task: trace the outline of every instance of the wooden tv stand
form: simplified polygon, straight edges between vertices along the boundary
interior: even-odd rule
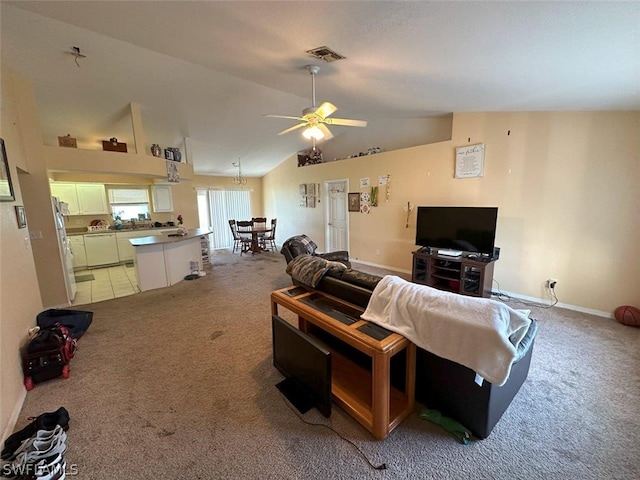
[[[418,251],[413,252],[412,282],[429,286],[439,289],[470,296],[491,298],[491,289],[493,280],[494,260],[486,262],[461,256],[457,257],[438,255],[437,251],[432,253]]]
[[[298,315],[298,329],[325,342],[332,352],[332,395],[335,402],[373,434],[376,439],[383,439],[413,411],[415,386],[415,345],[402,336],[359,318],[364,309],[324,293],[291,286],[271,293],[272,314],[278,314],[279,305]],[[393,374],[400,370],[402,379]],[[405,363],[397,370],[398,361]],[[401,388],[396,387],[397,382],[403,384]]]

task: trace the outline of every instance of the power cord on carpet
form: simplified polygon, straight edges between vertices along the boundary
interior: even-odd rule
[[[366,461],[370,467],[376,470],[386,470],[387,468],[386,462],[376,466],[375,466],[355,443],[345,437],[329,425],[318,423],[310,422],[304,419],[289,403],[283,395],[285,399],[285,403],[298,417],[302,422],[308,425],[315,426],[325,427],[333,432],[342,439],[354,447],[358,452]]]
[[[491,294],[496,296],[499,300],[505,303],[512,301],[526,305],[541,308],[550,308],[556,305],[559,301],[555,291],[555,287],[549,287],[549,290],[554,300],[550,305],[545,305],[533,302],[528,302],[521,299],[512,297],[500,291],[500,284],[494,277],[493,281],[498,285],[498,291],[492,291]]]

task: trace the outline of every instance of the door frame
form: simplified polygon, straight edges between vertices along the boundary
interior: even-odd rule
[[[349,186],[349,178],[344,178],[338,179],[325,180],[323,185],[325,202],[324,215],[324,223],[325,247],[325,252],[335,251],[330,244],[329,219],[330,221],[330,203],[329,184],[339,182],[344,182],[345,186],[345,192],[348,200]],[[350,236],[349,234],[350,230],[349,213],[347,210],[346,215],[346,239],[347,251],[350,251]]]

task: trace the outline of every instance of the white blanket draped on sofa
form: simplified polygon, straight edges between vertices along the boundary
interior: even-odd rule
[[[497,301],[485,298],[471,297],[442,291],[426,286],[408,282],[396,276],[387,275],[378,284],[374,290],[366,310],[361,318],[375,323],[404,336],[418,346],[436,355],[468,367],[494,385],[503,385],[508,379],[512,363],[516,355],[517,346],[526,333],[531,321],[527,316]]]

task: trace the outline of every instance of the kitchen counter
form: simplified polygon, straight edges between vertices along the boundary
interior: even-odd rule
[[[192,229],[188,234],[181,236],[170,236],[166,233],[142,237],[132,238],[128,240],[134,248],[134,262],[140,290],[144,291],[171,286],[183,280],[185,276],[192,273],[192,263],[197,264],[198,271],[202,269],[202,263],[201,236],[213,233],[208,229]]]
[[[185,235],[177,236],[173,236],[165,232],[160,235],[153,235],[145,237],[133,238],[128,241],[135,247],[146,245],[168,244],[180,242],[212,233],[211,229],[203,229],[199,228],[197,229],[192,229]]]

